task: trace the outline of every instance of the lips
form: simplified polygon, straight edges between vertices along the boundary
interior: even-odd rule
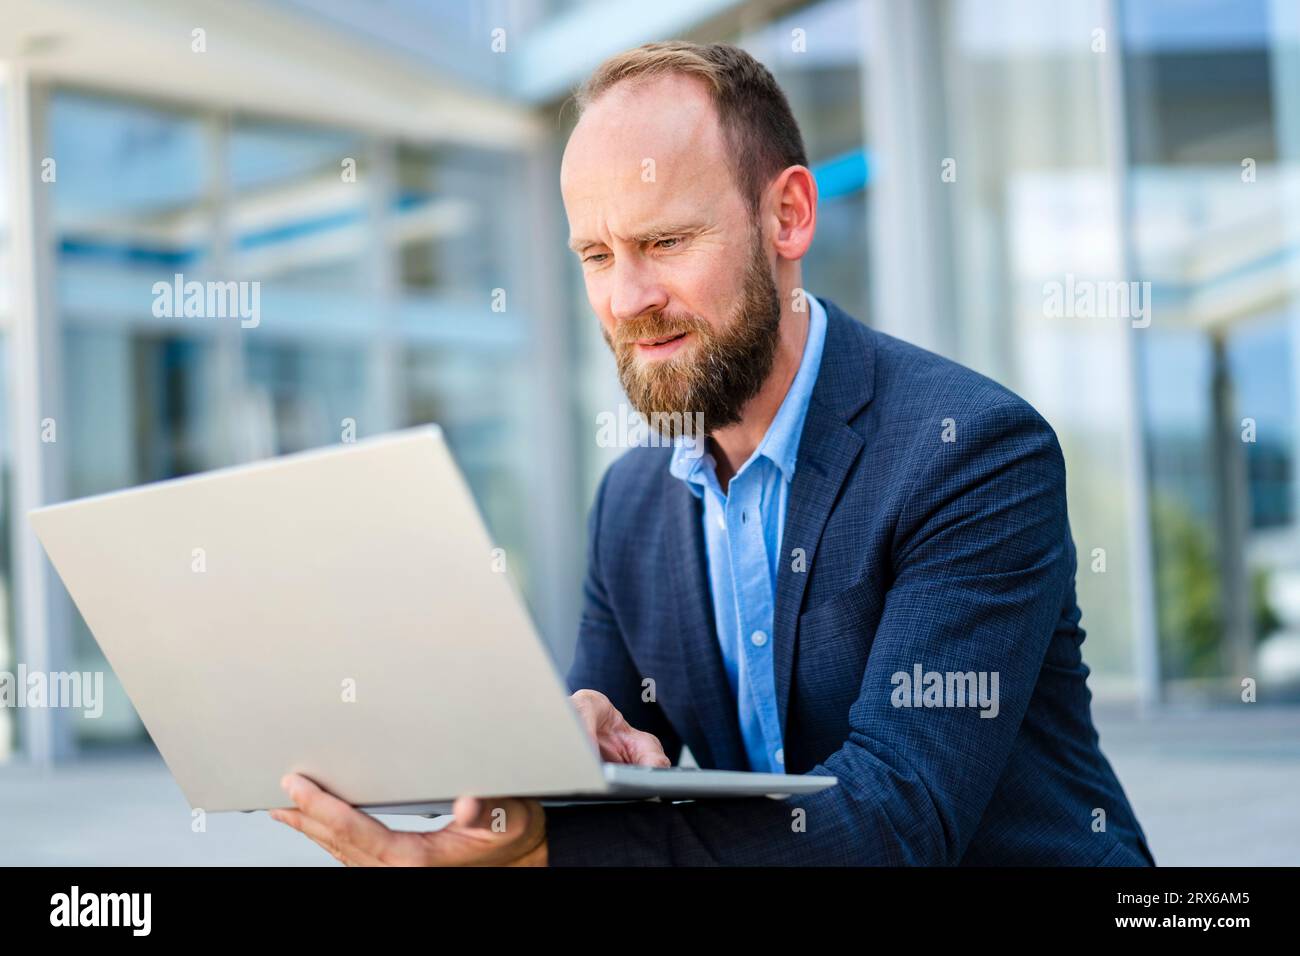
[[[636,344],[646,347],[654,347],[667,344],[683,337],[688,333],[680,332],[675,334],[658,338],[637,340]]]

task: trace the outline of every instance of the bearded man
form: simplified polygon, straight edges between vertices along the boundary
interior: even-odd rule
[[[285,782],[299,810],[275,812],[348,863],[683,864],[1154,865],[1143,832],[1099,744],[1090,713],[1061,450],[1052,429],[1025,401],[984,376],[868,328],[803,288],[801,265],[817,230],[817,188],[788,101],[767,69],[734,46],[669,42],[637,47],[602,64],[577,95],[581,113],[562,160],[561,189],[588,296],[631,402],[650,422],[703,422],[705,432],[630,450],[606,471],[591,510],[583,611],[569,690],[605,761],[674,765],[686,747],[702,767],[837,776],[839,785],[802,797],[542,808],[534,801],[460,799],[451,825],[433,834],[395,833],[297,776]]]

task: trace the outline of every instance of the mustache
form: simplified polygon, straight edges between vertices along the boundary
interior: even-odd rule
[[[639,340],[669,337],[689,332],[701,333],[701,337],[710,331],[708,323],[697,315],[686,313],[679,314],[652,313],[621,322],[616,327],[613,335],[605,334],[606,341],[612,347],[627,347]]]

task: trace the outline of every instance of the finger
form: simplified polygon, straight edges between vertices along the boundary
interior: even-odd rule
[[[666,755],[658,738],[651,733],[630,729],[620,738],[623,745],[623,762],[652,767],[664,767],[671,766],[671,762]]]
[[[602,759],[611,762],[628,764],[637,762],[642,748],[637,736],[641,733],[634,729],[618,712],[611,709],[608,713],[592,715],[588,723],[589,731]]]
[[[588,698],[574,696],[573,701],[577,713],[588,735],[597,747],[601,749],[601,743],[599,729],[599,720],[592,704]]]
[[[350,864],[330,842],[306,832],[304,820],[300,812],[280,809],[267,811],[273,819],[301,832],[332,856],[337,861],[346,866]]]
[[[272,818],[301,832],[345,866],[375,866],[382,865],[379,860],[354,847],[340,846],[333,833],[325,827],[298,810],[276,809],[269,812]]]
[[[467,829],[486,831],[488,836],[504,838],[518,834],[520,828],[515,821],[524,819],[523,804],[518,800],[500,798],[496,799],[483,799],[472,797],[460,797],[453,806],[457,826]]]
[[[335,834],[300,811],[282,810],[282,814],[290,815],[298,814],[297,820],[290,822],[329,852],[345,866],[394,867],[435,866],[440,864],[436,853],[438,833],[411,832],[390,832],[391,836],[379,856],[373,856],[358,847],[337,843]]]
[[[476,798],[468,796],[462,796],[454,801],[452,810],[455,823],[466,827],[473,826],[480,814],[480,801]]]
[[[304,815],[318,823],[331,833],[335,845],[341,849],[349,847],[355,848],[368,857],[381,858],[394,833],[378,821],[322,789],[309,779],[297,774],[288,774],[282,783],[291,798]]]

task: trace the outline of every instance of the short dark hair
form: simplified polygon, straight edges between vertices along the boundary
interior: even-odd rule
[[[645,44],[610,57],[595,70],[574,95],[580,112],[616,84],[674,74],[694,76],[707,82],[728,150],[733,178],[751,210],[756,215],[763,190],[779,172],[793,165],[808,165],[802,136],[785,95],[768,69],[748,53],[732,45],[718,43],[705,45],[684,41],[666,41]]]

